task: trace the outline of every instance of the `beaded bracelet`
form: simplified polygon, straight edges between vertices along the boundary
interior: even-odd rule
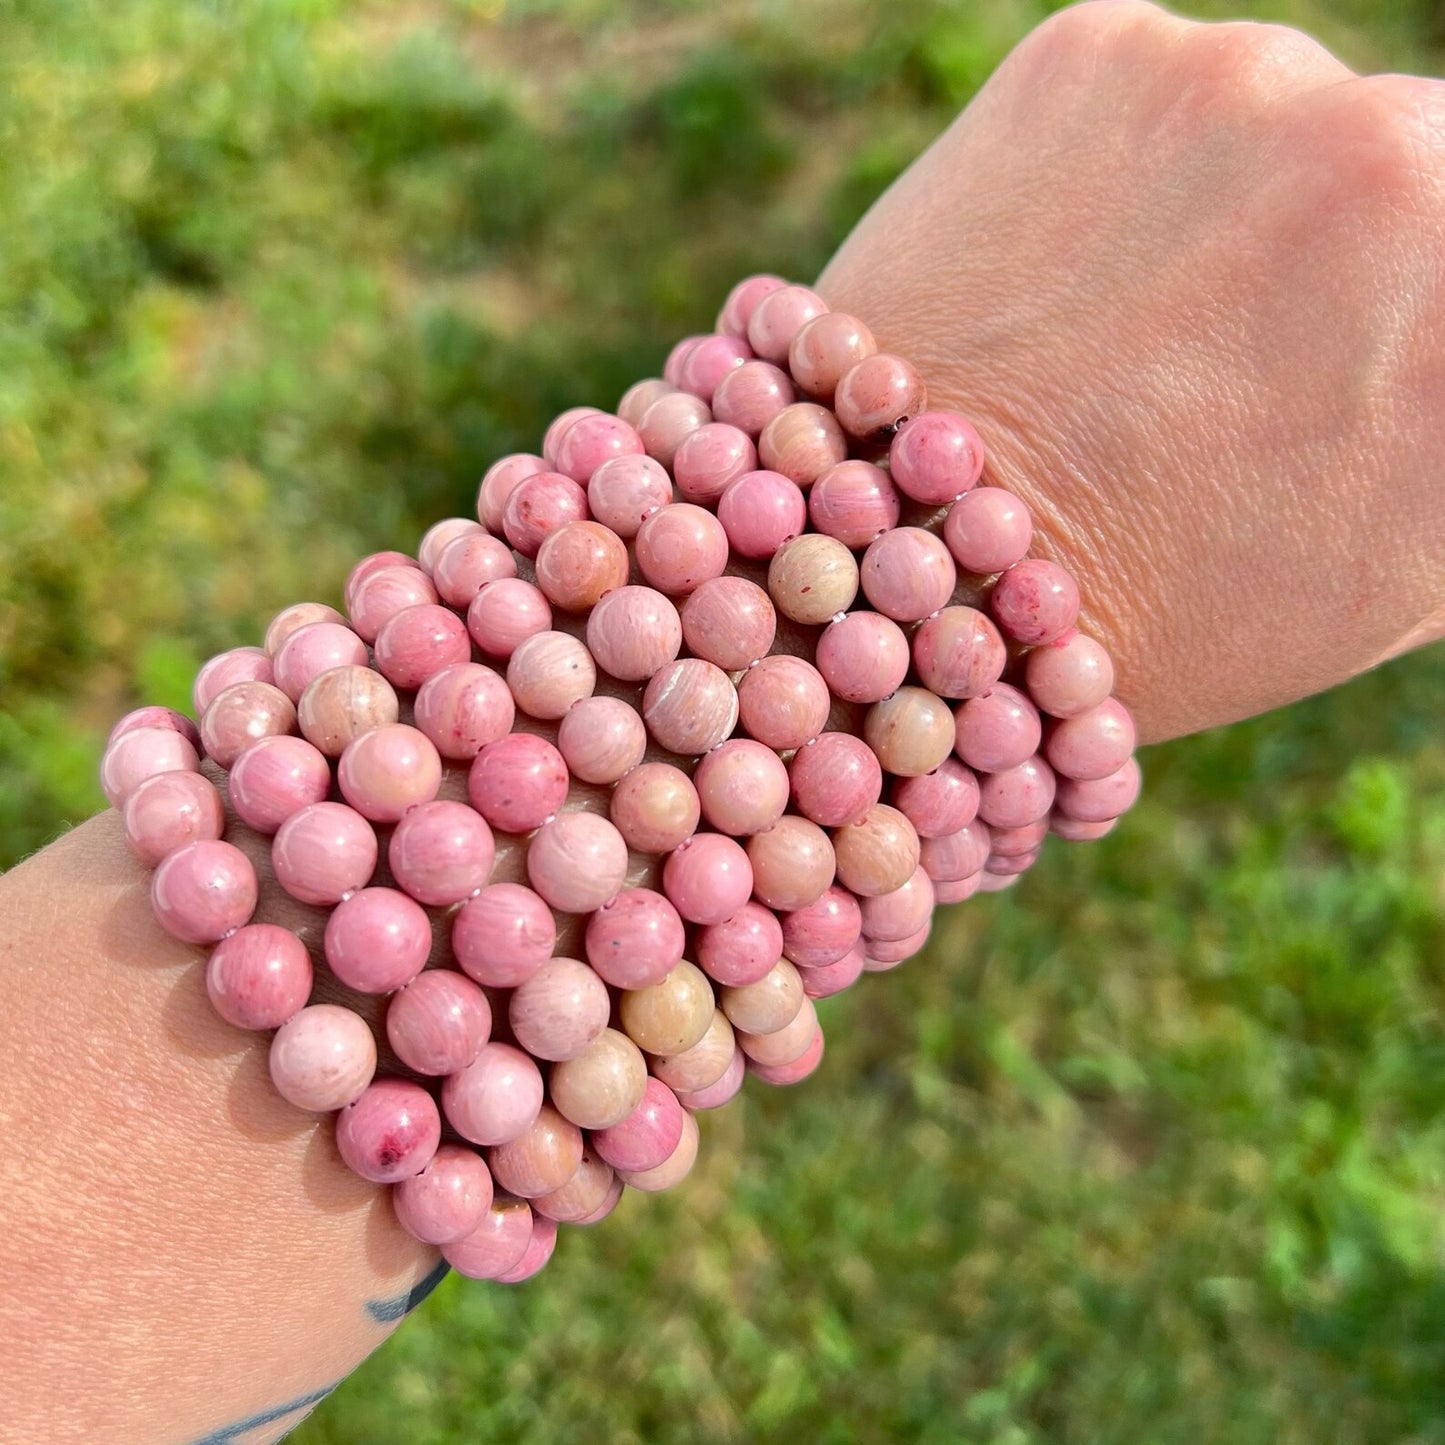
[[[102,784],[151,880],[155,916],[178,939],[211,947],[205,985],[220,1017],[243,1029],[273,1030],[269,1069],[278,1092],[301,1109],[336,1113],[340,1156],[362,1178],[391,1185],[400,1224],[468,1275],[516,1283],[548,1262],[559,1222],[592,1224],[611,1212],[625,1188],[663,1190],[689,1173],[699,1142],[694,1113],[726,1104],[748,1074],[791,1085],[817,1068],[824,1046],[813,1003],[919,952],[935,906],[1014,884],[1050,832],[1078,841],[1106,834],[1139,793],[1134,730],[1104,648],[1077,630],[1078,589],[1058,563],[1029,557],[1033,524],[1021,499],[981,480],[984,446],[966,418],[927,406],[921,376],[808,288],[757,275],[731,291],[712,334],[679,342],[659,377],[632,386],[613,414],[581,406],[555,418],[538,454],[504,456],[481,479],[476,517],[437,522],[417,550],[369,555],[348,576],[342,611],[305,601],[275,616],[263,643],[212,657],[195,678],[196,722],[167,708],[140,708],[115,725],[101,766]],[[312,1000],[313,957],[300,932],[253,920],[259,883],[248,857],[226,840],[223,796],[200,770],[203,755],[220,769],[236,817],[271,840],[274,877],[296,900],[328,911],[318,951],[346,990],[387,997],[384,1032],[406,1076],[377,1076],[377,1039],[356,1010]],[[525,839],[525,882],[493,879],[497,832]],[[559,916],[585,916],[580,959],[557,954]],[[468,803],[439,798],[445,766],[465,767]],[[426,967],[437,934],[457,966]],[[774,651],[780,613],[797,651]]]

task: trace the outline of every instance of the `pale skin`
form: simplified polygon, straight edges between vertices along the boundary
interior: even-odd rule
[[[1137,0],[1099,0],[1055,15],[1012,53],[973,103],[860,224],[818,283],[831,303],[867,318],[881,344],[916,361],[936,401],[974,417],[990,449],[989,478],[1025,495],[1040,522],[1040,546],[1075,569],[1085,600],[1085,622],[1116,654],[1120,692],[1149,741],[1191,732],[1305,697],[1445,633],[1445,431],[1445,84],[1404,76],[1357,77],[1309,38],[1280,26],[1189,23]],[[0,1012],[0,1132],[7,1141],[0,1192],[0,1267],[9,1283],[0,1347],[0,1437],[19,1440],[145,1442],[276,1439],[384,1339],[439,1258],[398,1229],[384,1192],[349,1175],[335,1154],[329,1125],[282,1103],[265,1078],[266,1041],[229,1028],[209,1011],[194,949],[170,939],[151,922],[142,868],[126,853],[113,811],[78,828],[0,880],[6,1008]],[[261,906],[282,918],[273,888]]]

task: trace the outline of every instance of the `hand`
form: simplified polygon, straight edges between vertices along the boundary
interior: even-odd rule
[[[1194,23],[1140,0],[1093,0],[1053,15],[1011,53],[969,107],[864,218],[817,283],[831,304],[865,317],[882,346],[911,358],[930,381],[933,403],[957,407],[974,419],[991,451],[988,479],[1020,492],[1036,511],[1041,549],[1075,569],[1085,601],[1085,624],[1115,652],[1121,697],[1136,713],[1143,739],[1156,740],[1244,717],[1324,689],[1445,631],[1445,81],[1398,75],[1359,77],[1303,33],[1266,23]]]

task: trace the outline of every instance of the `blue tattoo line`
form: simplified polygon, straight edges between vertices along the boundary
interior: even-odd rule
[[[308,1393],[282,1405],[257,1413],[198,1438],[192,1445],[230,1445],[250,1432],[277,1421],[297,1411],[310,1408],[338,1387],[334,1383]]]
[[[404,1292],[388,1299],[368,1300],[366,1306],[367,1313],[378,1323],[392,1323],[402,1318],[422,1303],[437,1287],[449,1272],[449,1265],[443,1259],[421,1280]]]

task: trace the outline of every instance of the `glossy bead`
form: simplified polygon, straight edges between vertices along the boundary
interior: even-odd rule
[[[696,962],[717,984],[738,985],[753,982],[767,974],[783,954],[783,927],[774,911],[750,900],[742,905],[733,915],[719,923],[699,928],[696,937]]]
[[[647,1053],[669,1058],[693,1047],[705,1034],[711,1022],[714,1009],[713,990],[705,975],[693,963],[682,961],[662,980],[643,989],[626,991],[620,997],[619,1014],[623,1029],[636,1045]]]
[[[663,378],[654,377],[640,380],[627,389],[620,400],[616,409],[617,415],[634,427],[638,426],[647,409],[654,401],[678,388]]]
[[[630,848],[641,853],[664,854],[678,847],[695,832],[701,815],[700,802],[690,778],[678,768],[666,763],[643,763],[615,784],[609,806],[609,815]]]
[[[453,611],[438,604],[422,604],[399,611],[383,626],[376,639],[374,650],[376,668],[397,688],[417,690],[429,679],[444,669],[469,662],[471,657],[471,641],[465,624]]]
[[[949,502],[976,486],[984,464],[984,446],[973,424],[956,412],[933,410],[916,415],[895,434],[889,449],[889,471],[895,485],[906,495],[922,504],[938,505]]]
[[[880,537],[867,548],[860,567],[862,589],[875,610],[899,622],[918,621],[948,604],[956,581],[956,567],[947,549],[935,535],[915,527],[898,527]]]
[[[493,1199],[493,1181],[484,1161],[474,1149],[454,1144],[441,1144],[427,1166],[418,1174],[398,1182],[393,1188],[392,1201],[398,1221],[411,1236],[424,1244],[443,1245],[459,1241],[475,1230],[490,1207]]]
[[[1087,822],[1072,818],[1060,812],[1051,815],[1050,831],[1068,841],[1092,841],[1105,836],[1114,829],[1120,819],[1116,817],[1102,822]]]
[[[839,540],[852,549],[864,548],[898,525],[901,508],[899,493],[882,469],[864,460],[845,460],[824,472],[815,482],[808,499],[810,519],[814,530]]]
[[[1073,717],[1102,703],[1112,692],[1115,676],[1111,657],[1101,645],[1086,635],[1071,628],[1051,642],[1031,649],[1027,655],[1025,667],[1028,691],[1039,708],[1057,718]]]
[[[162,859],[151,879],[151,900],[156,919],[170,935],[189,943],[211,944],[248,922],[257,905],[258,886],[254,868],[245,854],[228,842],[201,838],[180,847]]]
[[[368,887],[337,903],[327,922],[324,937],[326,960],[338,979],[356,991],[371,994],[389,993],[411,981],[423,968],[431,949],[431,930],[426,912],[410,897],[389,887]]]
[[[376,1064],[376,1044],[370,1028],[352,1009],[330,1004],[311,1004],[292,1015],[274,1034],[269,1051],[269,1073],[278,1093],[296,1107],[320,1114],[339,1109],[357,1099],[373,1080]]]
[[[246,681],[234,684],[216,695],[201,718],[200,733],[206,754],[221,767],[230,768],[243,750],[261,738],[286,734],[296,729],[297,709],[281,690],[266,682]],[[141,736],[139,732],[127,736]]]
[[[761,470],[745,473],[731,484],[718,501],[718,519],[722,524],[733,552],[740,556],[753,559],[771,558],[781,545],[803,532],[807,519],[806,502],[797,484],[776,471]]]
[[[593,518],[624,540],[631,540],[647,517],[672,501],[673,485],[665,467],[648,456],[620,456],[604,463],[593,473],[587,484],[588,505]],[[679,457],[693,439],[689,438],[679,450]],[[710,429],[704,426],[695,436]]]
[[[861,935],[862,915],[858,900],[844,888],[833,884],[811,904],[783,915],[781,925],[784,955],[801,968],[807,970],[830,965],[848,953]]]
[[[805,991],[800,1006],[792,1020],[779,1029],[762,1035],[738,1031],[737,1044],[751,1063],[772,1067],[780,1067],[794,1063],[809,1049],[818,1033],[818,1023],[813,1001]]]
[[[535,454],[517,453],[502,457],[488,468],[480,483],[476,509],[479,521],[494,535],[502,532],[505,504],[511,493],[523,479],[547,468],[543,458]]]
[[[496,1279],[519,1266],[527,1252],[535,1227],[531,1209],[526,1201],[502,1195],[494,1199],[476,1229],[462,1239],[441,1245],[442,1256],[459,1274],[478,1279]]]
[[[859,897],[873,897],[901,886],[912,874],[919,862],[919,839],[905,816],[889,805],[879,804],[873,807],[862,821],[837,829],[833,836],[839,882]]]
[[[433,571],[441,551],[456,538],[485,530],[478,521],[464,517],[449,517],[434,523],[423,535],[417,549],[417,561],[422,570],[430,575]]]
[[[418,1073],[434,1076],[448,1076],[471,1064],[489,1038],[492,1012],[485,994],[472,980],[451,969],[434,968],[423,971],[391,997],[386,1014],[387,1038],[401,1062]]]
[[[887,440],[908,419],[918,417],[928,404],[926,387],[918,371],[903,358],[887,353],[879,352],[855,364],[840,378],[835,391],[833,406],[839,422],[850,436],[864,441]]]
[[[358,1098],[343,1107],[336,1120],[336,1143],[344,1162],[360,1177],[376,1183],[392,1183],[419,1174],[433,1158],[440,1141],[440,1116],[433,1097],[417,1084],[396,1078],[375,1079]]]
[[[653,1068],[655,1075],[681,1096],[685,1093],[705,1088],[715,1083],[731,1064],[736,1048],[733,1030],[722,1010],[715,1009],[709,1027],[700,1040],[689,1049],[665,1059],[654,1060]]]
[[[506,681],[517,706],[531,717],[544,720],[560,719],[575,702],[592,694],[597,680],[596,666],[586,645],[574,636],[560,631],[547,631],[530,636],[514,650],[507,664]]]
[[[192,694],[193,705],[198,716],[204,713],[221,692],[240,682],[255,681],[269,684],[274,682],[274,666],[268,653],[261,647],[247,646],[228,650],[209,659],[199,670],[193,683]]]
[[[543,1079],[535,1060],[520,1048],[495,1041],[485,1044],[471,1063],[446,1078],[442,1087],[442,1105],[447,1119],[460,1136],[484,1146],[501,1144],[519,1136],[536,1120],[544,1099]]]
[[[702,583],[688,596],[681,609],[682,634],[691,653],[730,672],[740,671],[769,653],[776,635],[776,610],[767,593],[754,582],[735,576],[720,576]]]
[[[1026,695],[1007,684],[997,682],[985,693],[966,701],[955,710],[955,750],[962,761],[977,772],[991,773],[1017,766],[1037,751],[1041,736],[1041,722],[1037,709]]]
[[[973,896],[979,889],[982,873],[977,872],[970,876],[962,879],[943,881],[935,881],[935,901],[940,906],[959,903]]]
[[[115,723],[107,737],[107,747],[126,733],[144,728],[157,728],[181,734],[199,753],[200,743],[199,729],[192,719],[173,709],[157,706],[145,706],[125,714]]]
[[[768,574],[768,590],[778,610],[792,620],[805,625],[823,625],[852,606],[859,587],[859,568],[851,552],[839,540],[816,533],[806,533],[784,543],[772,558]]]
[[[489,1150],[488,1164],[497,1185],[518,1197],[529,1198],[549,1193],[565,1184],[581,1165],[583,1142],[580,1130],[549,1103],[543,1103],[534,1122],[516,1138]]]
[[[1042,559],[1025,559],[1008,569],[997,579],[990,600],[990,609],[1001,630],[1012,639],[1029,646],[1050,642],[1074,626],[1080,609],[1078,588],[1071,575],[1056,563]]]
[[[805,994],[815,1000],[831,997],[846,990],[856,983],[863,973],[864,955],[861,943],[856,943],[848,952],[829,964],[801,970]]]
[[[798,748],[819,735],[826,726],[831,704],[828,685],[817,669],[799,657],[781,654],[767,657],[746,672],[737,686],[739,717],[744,728],[756,740],[779,751]]]
[[[909,640],[898,624],[876,612],[864,610],[851,613],[827,626],[819,638],[816,650],[816,665],[831,692],[841,700],[856,703],[876,703],[896,691],[908,674],[910,659]]]
[[[218,942],[208,958],[205,979],[208,996],[218,1015],[236,1027],[251,1030],[277,1029],[307,1004],[313,981],[313,967],[306,947],[295,933],[272,924],[258,923],[245,925]]]
[[[679,368],[678,384],[680,388],[710,403],[718,383],[729,371],[751,359],[753,355],[751,347],[741,338],[728,335],[711,335],[703,337],[687,350]]]
[[[785,362],[796,334],[805,324],[828,310],[827,304],[815,291],[800,285],[787,285],[767,292],[756,303],[749,318],[747,335],[749,344],[758,356],[775,363]]]
[[[954,717],[947,704],[934,693],[925,688],[904,685],[889,697],[871,706],[864,720],[864,737],[885,770],[899,777],[912,777],[932,772],[950,755],[954,742]]]
[[[934,909],[934,895],[931,881],[925,870],[919,867],[900,888],[863,900],[861,907],[863,931],[870,941],[870,953],[876,941],[892,942],[909,937],[927,924]]]
[[[350,627],[334,622],[317,622],[299,628],[289,634],[273,658],[274,681],[293,702],[297,702],[311,682],[322,673],[339,666],[367,666],[369,660],[365,643]]]
[[[348,613],[353,629],[368,644],[373,643],[381,629],[389,619],[404,608],[425,603],[435,603],[440,599],[431,578],[414,565],[388,565],[373,571],[360,582],[348,603]]]
[[[747,847],[754,878],[753,895],[769,907],[780,910],[793,910],[807,906],[817,900],[833,881],[835,873],[834,852],[827,834],[815,823],[794,814],[782,816],[773,827],[750,838]]]
[[[366,732],[351,742],[341,756],[337,771],[338,786],[349,804],[372,822],[392,823],[398,821],[408,808],[435,798],[441,782],[441,760],[435,745],[419,730],[404,724],[394,724]]]
[[[716,833],[696,833],[670,852],[663,869],[663,889],[684,920],[700,924],[719,923],[732,916],[748,900],[753,888],[752,869],[745,851],[736,840]]]
[[[799,813],[814,823],[828,828],[858,821],[881,797],[883,771],[876,754],[864,741],[848,733],[825,732],[796,751],[789,766],[792,799]]]
[[[585,486],[594,472],[606,462],[624,456],[644,454],[643,443],[636,429],[622,418],[603,412],[593,412],[577,419],[562,435],[557,444],[555,462],[558,471]]]
[[[1079,780],[1101,779],[1123,767],[1133,752],[1138,738],[1132,717],[1123,705],[1111,697],[1088,710],[1056,723],[1051,729],[1044,750],[1051,765],[1062,775]]]
[[[698,1126],[692,1115],[684,1111],[679,1143],[665,1161],[649,1170],[638,1171],[618,1170],[618,1176],[625,1186],[643,1192],[660,1192],[673,1187],[685,1178],[695,1164],[699,1142]]]
[[[602,1205],[592,1213],[576,1221],[580,1226],[589,1227],[608,1217],[616,1207],[625,1191],[623,1182],[615,1173]]]
[[[627,583],[630,561],[626,546],[617,534],[596,521],[579,521],[566,524],[544,538],[536,558],[537,584],[554,605],[566,612],[589,612],[606,592],[622,587]]]
[[[1001,677],[1007,658],[1005,644],[993,622],[983,613],[967,606],[949,606],[924,621],[913,636],[912,651],[914,664],[923,685],[942,697],[961,699],[975,697],[987,691]]]
[[[690,434],[713,420],[713,415],[707,403],[689,393],[678,391],[663,396],[649,406],[638,425],[638,431],[650,456],[668,469],[673,466],[677,449]]]
[[[1016,766],[988,774],[980,779],[979,818],[992,826],[1003,828],[1021,827],[1047,815],[1053,803],[1056,783],[1053,771],[1042,758],[1033,757]]]
[[[242,820],[258,832],[273,835],[288,818],[306,806],[325,800],[331,786],[331,774],[326,758],[312,744],[294,736],[265,737],[245,749],[233,763],[227,782],[229,799]]]
[[[990,860],[1037,852],[1049,832],[1049,817],[1042,817],[1033,823],[1017,828],[990,828]]]
[[[683,1133],[686,1115],[673,1091],[659,1080],[650,1077],[646,1082],[642,1101],[623,1121],[591,1135],[591,1144],[599,1157],[615,1169],[633,1171],[650,1169],[664,1162],[676,1149]]]
[[[577,702],[562,719],[558,734],[558,745],[572,775],[586,782],[602,785],[613,783],[642,761],[648,736],[642,718],[632,706],[616,697],[593,696]]]
[[[556,941],[556,924],[551,911],[538,894],[523,885],[514,883],[491,883],[459,908],[452,922],[451,944],[459,966],[478,983],[494,988],[512,988],[530,978],[553,953]]]
[[[642,576],[653,587],[670,596],[685,596],[707,580],[721,575],[729,561],[728,538],[721,522],[711,512],[689,503],[675,503],[662,508],[643,523],[635,538],[635,557]]]
[[[278,882],[294,898],[313,905],[328,906],[367,884],[375,870],[379,848],[374,830],[361,814],[341,803],[325,801],[309,805],[285,820],[272,842],[272,867]]]
[[[315,602],[298,602],[278,612],[267,626],[264,642],[264,649],[273,660],[286,640],[300,628],[322,622],[346,625],[346,619],[343,613],[328,605]]]
[[[847,455],[847,441],[834,415],[828,408],[809,402],[798,402],[785,408],[770,420],[759,436],[757,450],[763,466],[786,477],[803,489],[810,488],[822,474],[845,459]]]
[[[131,850],[147,867],[155,868],[167,854],[194,841],[219,839],[224,831],[224,811],[220,795],[212,783],[196,771],[169,771],[148,776],[131,790],[122,807],[124,834]]]
[[[617,988],[634,989],[649,986],[663,979],[682,957],[686,940],[682,919],[672,901],[650,888],[626,888],[593,913],[587,921],[584,947],[589,962],[604,982]]]
[[[803,324],[794,337],[789,350],[788,368],[797,386],[808,395],[831,403],[840,378],[856,364],[877,352],[876,343],[869,328],[858,318],[843,312],[829,311]]]
[[[729,371],[716,386],[711,405],[713,419],[736,427],[753,438],[758,438],[771,419],[795,401],[795,391],[787,373],[767,361],[751,360]]]
[[[327,757],[338,758],[351,741],[370,729],[397,723],[399,716],[399,700],[390,683],[370,667],[350,665],[324,672],[310,683],[297,704],[297,720],[301,734]]]
[[[940,837],[957,831],[976,816],[979,793],[977,780],[972,770],[951,756],[931,772],[901,780],[893,787],[892,804],[907,816],[921,839]]]
[[[966,572],[986,576],[1011,568],[1026,555],[1032,540],[1032,520],[1026,505],[1015,495],[999,487],[982,487],[969,492],[952,505],[944,524],[943,537],[959,568]]]
[[[1081,780],[1062,775],[1058,780],[1055,803],[1057,809],[1075,821],[1101,823],[1116,817],[1127,811],[1137,799],[1141,784],[1141,774],[1137,760],[1131,755],[1120,768],[1102,778]]]
[[[676,607],[663,593],[651,587],[631,585],[621,587],[601,598],[588,617],[586,628],[587,645],[598,667],[619,681],[645,681],[676,658],[682,643],[683,631]]]
[[[990,852],[990,830],[981,820],[975,820],[951,834],[923,840],[920,846],[920,864],[936,884],[956,881],[973,876],[982,868]]]
[[[509,1003],[509,1022],[518,1043],[536,1058],[557,1061],[573,1058],[584,1052],[609,1024],[610,1001],[606,986],[588,964],[567,957],[554,957],[545,962],[533,975],[514,990]]]
[[[566,409],[553,418],[545,430],[541,448],[543,457],[548,465],[555,467],[562,439],[575,423],[585,417],[603,415],[599,408],[587,405],[578,405]]]
[[[678,449],[673,464],[678,491],[686,502],[713,507],[734,479],[756,469],[758,453],[753,441],[744,431],[724,423],[713,422],[702,426],[688,436]]]
[[[624,1120],[642,1100],[647,1078],[647,1064],[640,1050],[626,1035],[609,1028],[602,1032],[584,1052],[571,1059],[555,1064],[550,1073],[549,1092],[558,1113],[579,1127],[591,1130],[606,1129]]]
[[[399,551],[390,550],[366,555],[353,566],[345,582],[343,592],[344,606],[348,613],[352,610],[359,588],[375,573],[387,567],[417,567],[416,559]]]
[[[549,1262],[555,1250],[557,1239],[557,1227],[555,1222],[537,1214],[534,1209],[533,1228],[531,1236],[520,1260],[510,1269],[496,1276],[496,1283],[510,1285],[522,1283],[538,1274]]]
[[[715,665],[699,658],[686,658],[668,664],[651,677],[643,694],[643,716],[649,733],[659,747],[682,756],[699,756],[730,737],[739,718],[739,694],[726,673]]]
[[[561,812],[538,828],[527,849],[527,868],[530,884],[555,910],[586,914],[602,906],[619,892],[625,880],[629,856],[625,840],[611,821],[592,812]]]
[[[537,473],[523,479],[509,496],[503,512],[502,529],[508,544],[525,557],[536,558],[545,536],[569,523],[586,519],[588,515],[586,493],[577,482],[555,471]]]
[[[795,1018],[803,1002],[804,994],[800,973],[792,962],[783,957],[762,979],[750,984],[720,989],[720,1006],[736,1030],[751,1034],[767,1034],[784,1027]]]
[[[702,758],[693,776],[705,818],[718,832],[739,838],[772,827],[783,814],[789,799],[789,773],[775,751],[749,739],[733,739],[712,750]]]
[[[472,640],[482,652],[495,659],[506,660],[521,642],[552,627],[552,610],[542,591],[532,583],[516,577],[501,577],[485,584],[472,599],[467,612],[467,628]]]
[[[413,712],[415,727],[429,739],[442,757],[459,762],[472,760],[484,746],[508,735],[515,718],[515,703],[503,678],[490,668],[469,661],[447,666],[425,680],[414,701]]]
[[[606,1203],[615,1178],[613,1169],[584,1143],[582,1160],[572,1178],[560,1188],[531,1200],[534,1211],[540,1216],[560,1222],[583,1223]]]
[[[720,1077],[711,1084],[701,1089],[677,1092],[679,1101],[688,1111],[708,1110],[720,1108],[736,1097],[746,1076],[746,1056],[734,1045],[732,1056]]]
[[[397,884],[419,903],[434,907],[447,907],[471,896],[489,882],[495,851],[491,829],[477,811],[466,804],[449,800],[434,800],[411,808],[398,822],[388,842],[388,865]]]
[[[721,333],[745,338],[752,314],[760,300],[772,291],[785,287],[788,283],[783,278],[770,274],[759,274],[744,279],[732,287],[716,320],[716,330]]]

